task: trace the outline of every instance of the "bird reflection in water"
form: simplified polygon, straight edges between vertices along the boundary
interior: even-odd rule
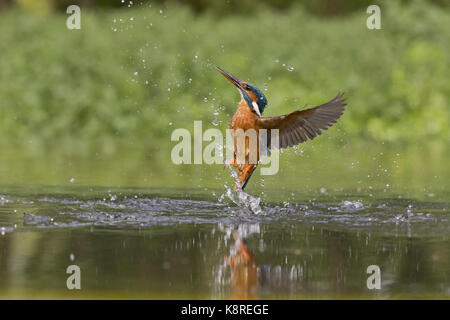
[[[258,268],[255,256],[249,248],[246,240],[237,236],[234,232],[233,237],[235,241],[234,248],[232,248],[230,256],[228,259],[228,264],[231,270],[230,299],[256,299],[256,295],[258,282]]]

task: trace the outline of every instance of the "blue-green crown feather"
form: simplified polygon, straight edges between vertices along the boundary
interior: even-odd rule
[[[247,86],[246,90],[252,91],[256,94],[258,107],[261,114],[263,113],[265,108],[267,105],[267,100],[265,96],[261,91],[261,90],[252,85],[247,83],[248,88]],[[254,109],[253,108],[252,102],[249,96],[243,90],[244,97],[250,108]]]

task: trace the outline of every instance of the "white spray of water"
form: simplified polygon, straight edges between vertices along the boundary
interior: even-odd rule
[[[225,196],[238,206],[245,211],[255,214],[260,214],[264,212],[261,208],[260,203],[261,200],[260,197],[250,195],[239,188],[235,192],[231,188],[225,185],[226,190],[224,194],[219,199],[221,202]],[[241,184],[240,183],[237,174],[232,168],[229,164],[224,164],[230,171],[232,177],[237,185]]]

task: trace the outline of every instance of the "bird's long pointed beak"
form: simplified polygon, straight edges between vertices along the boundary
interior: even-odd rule
[[[232,83],[237,87],[240,89],[242,89],[241,81],[226,71],[221,68],[217,66],[216,67],[221,74],[225,77]]]

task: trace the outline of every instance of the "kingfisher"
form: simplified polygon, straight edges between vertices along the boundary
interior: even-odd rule
[[[335,123],[340,118],[344,111],[346,106],[344,94],[340,92],[331,100],[321,105],[306,109],[304,107],[285,115],[270,117],[263,117],[263,113],[267,105],[267,99],[260,89],[249,83],[240,80],[228,72],[217,66],[217,70],[237,88],[240,94],[241,100],[239,101],[237,110],[231,120],[229,128],[234,132],[239,129],[246,131],[252,129],[257,133],[262,129],[266,129],[270,133],[272,129],[278,129],[278,148],[288,148],[315,138]],[[260,155],[259,148],[260,140],[260,135],[256,134],[257,139],[258,151],[256,157],[257,161],[250,161],[250,156],[249,139],[245,136],[245,160],[241,162],[237,161],[237,142],[235,137],[234,141],[234,154],[229,163],[237,170],[237,179],[234,190],[244,190],[247,184],[258,164]],[[268,141],[269,143],[271,134],[268,134]],[[264,144],[270,147],[270,143]]]

